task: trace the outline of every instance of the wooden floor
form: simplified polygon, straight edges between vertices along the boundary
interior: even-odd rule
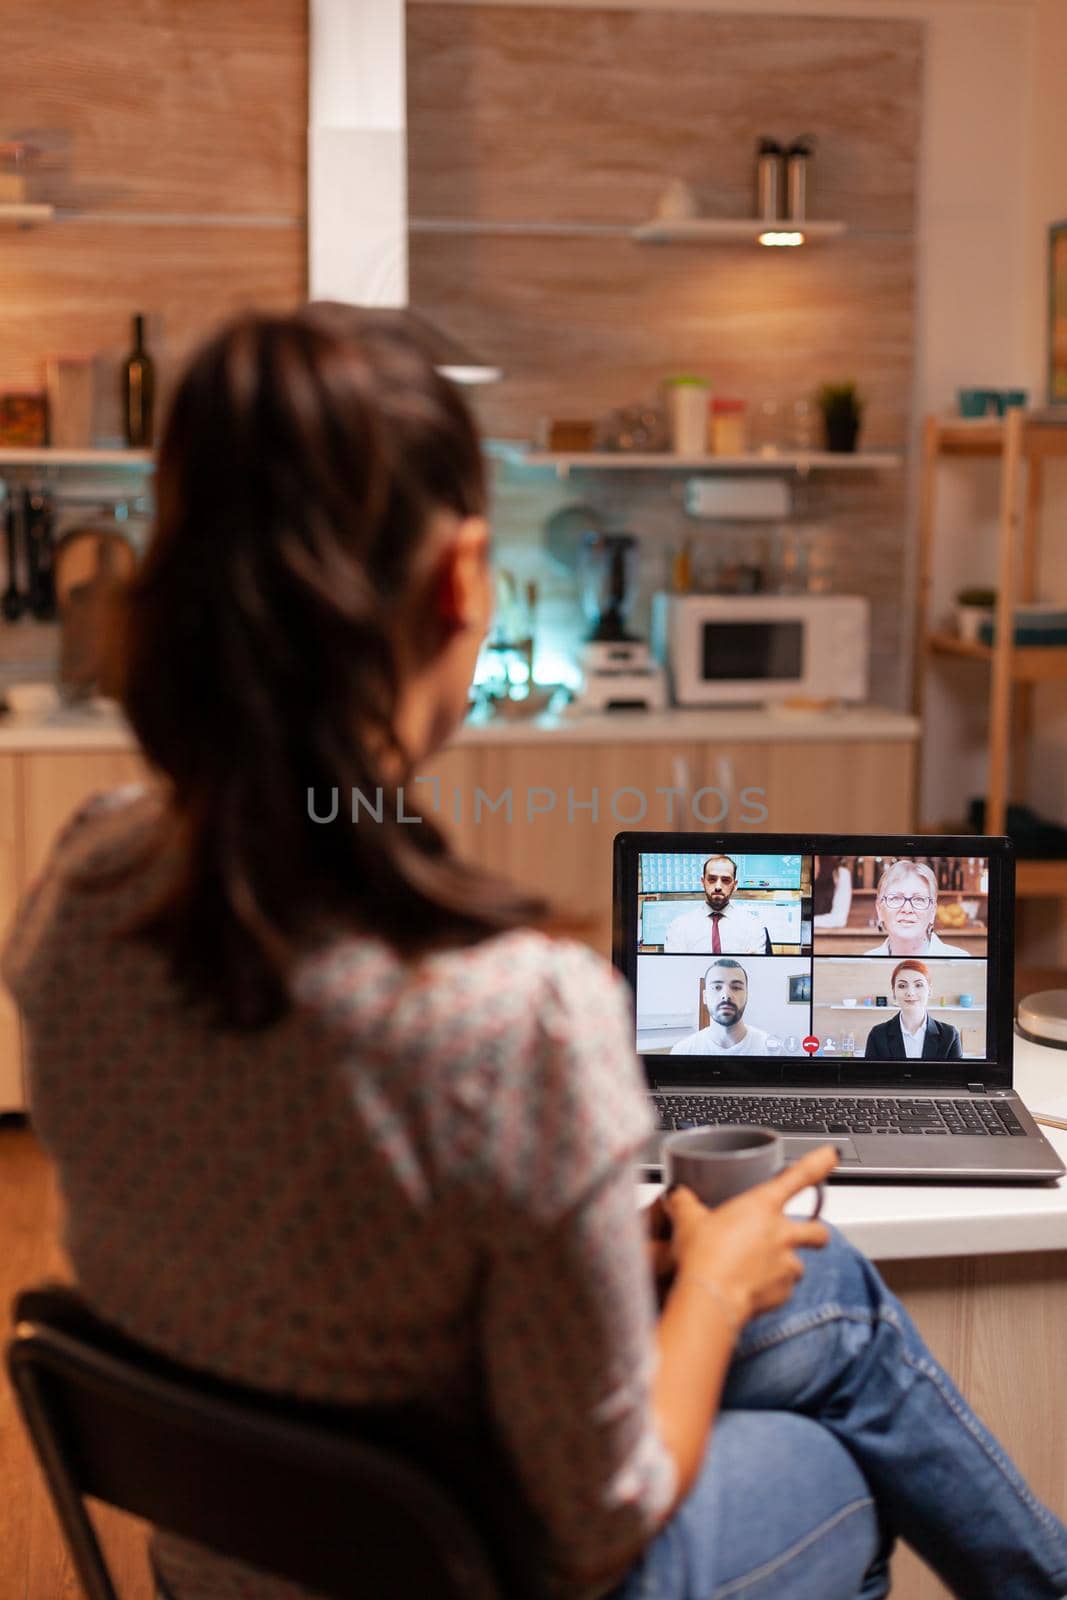
[[[80,1600],[81,1590],[71,1569],[51,1506],[17,1412],[5,1371],[0,1372],[0,1600]],[[0,1119],[0,1327],[6,1340],[10,1305],[18,1289],[47,1278],[70,1277],[58,1243],[59,1208],[49,1166],[31,1132],[7,1119]],[[122,1600],[153,1600],[145,1554],[145,1535],[141,1524],[101,1511],[97,1524]]]

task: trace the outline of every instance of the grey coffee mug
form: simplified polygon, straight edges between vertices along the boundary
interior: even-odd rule
[[[732,1125],[693,1128],[671,1134],[664,1140],[663,1157],[665,1180],[668,1185],[681,1184],[691,1189],[704,1204],[713,1207],[776,1175],[785,1165],[784,1141],[778,1133],[757,1127]],[[818,1184],[811,1219],[819,1216],[823,1201],[823,1186]]]

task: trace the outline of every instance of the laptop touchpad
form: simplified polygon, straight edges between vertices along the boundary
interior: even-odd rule
[[[838,1150],[840,1164],[860,1164],[861,1160],[851,1139],[839,1136],[822,1135],[809,1138],[788,1136],[784,1138],[786,1162],[795,1161],[812,1150],[827,1144],[833,1144]]]

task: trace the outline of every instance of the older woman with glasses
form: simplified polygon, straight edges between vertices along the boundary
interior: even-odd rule
[[[971,952],[941,940],[934,930],[937,909],[938,889],[936,878],[929,865],[899,858],[884,871],[878,885],[876,899],[879,927],[887,935],[881,943],[865,953],[872,956],[966,956]]]

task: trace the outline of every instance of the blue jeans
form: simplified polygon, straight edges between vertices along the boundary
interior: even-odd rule
[[[834,1233],[824,1251],[804,1251],[806,1273],[786,1306],[751,1321],[739,1341],[701,1472],[689,1496],[614,1592],[610,1600],[878,1600],[888,1592],[888,1557],[895,1537],[905,1538],[956,1595],[973,1600],[1055,1600],[1067,1597],[1067,1529],[1033,1494],[925,1347],[907,1314],[867,1259]]]

